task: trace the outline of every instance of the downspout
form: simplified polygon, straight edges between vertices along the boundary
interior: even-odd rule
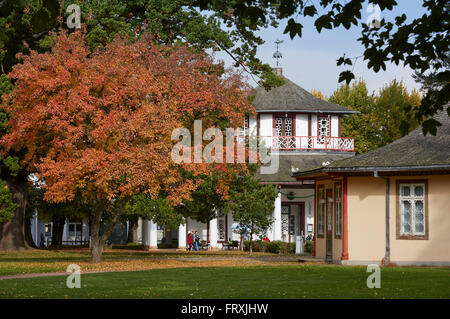
[[[385,250],[384,265],[389,265],[390,263],[390,179],[387,177],[380,177],[386,181],[385,207]],[[378,173],[378,171],[374,171],[374,177],[379,178]]]

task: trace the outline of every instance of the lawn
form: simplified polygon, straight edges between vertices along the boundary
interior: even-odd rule
[[[142,271],[87,274],[81,276],[81,289],[70,289],[66,287],[66,276],[0,280],[0,298],[450,298],[450,268],[425,268],[403,267],[381,268],[381,289],[369,289],[366,285],[367,273],[365,267],[358,267],[327,265],[290,265],[234,267],[217,267],[157,269]]]
[[[187,252],[172,250],[158,250],[154,251],[138,250],[126,250],[106,249],[103,255],[104,262],[100,264],[90,264],[91,255],[89,249],[69,249],[65,248],[56,250],[44,249],[36,249],[13,252],[0,252],[0,276],[23,274],[53,272],[65,272],[68,265],[75,263],[79,264],[83,272],[89,271],[140,270],[169,267],[185,267],[203,265],[215,266],[217,264],[225,264],[232,265],[243,259],[248,259],[248,253],[237,251],[211,251]],[[254,253],[251,259],[247,260],[247,264],[251,262],[256,263],[254,259],[262,257],[266,258],[279,259],[285,257],[281,255],[262,253]]]

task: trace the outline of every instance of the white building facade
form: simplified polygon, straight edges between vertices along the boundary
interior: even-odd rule
[[[271,149],[271,154],[278,155],[279,163],[278,171],[273,174],[257,174],[262,183],[277,186],[280,192],[275,202],[275,207],[273,212],[274,222],[272,226],[267,232],[267,237],[271,240],[281,240],[287,242],[295,242],[295,236],[301,236],[314,235],[314,181],[308,181],[298,182],[291,174],[297,170],[303,170],[319,167],[333,161],[349,157],[354,155],[354,138],[341,137],[341,122],[342,118],[356,112],[343,107],[320,99],[314,96],[282,75],[282,68],[274,69],[285,81],[284,85],[267,91],[261,87],[256,88],[256,94],[253,104],[256,110],[256,115],[245,119],[243,134],[247,135],[251,134],[257,136],[259,141],[264,141],[265,145]],[[238,223],[233,221],[233,213],[223,214],[219,213],[208,223],[204,223],[188,218],[184,225],[180,225],[179,229],[170,233],[171,243],[181,249],[186,249],[186,239],[188,232],[196,230],[200,236],[201,240],[208,242],[211,249],[219,249],[230,241],[238,241],[241,236],[234,231]],[[143,225],[151,225],[143,228],[143,244],[151,248],[155,248],[157,233],[157,228],[152,222],[144,221]]]

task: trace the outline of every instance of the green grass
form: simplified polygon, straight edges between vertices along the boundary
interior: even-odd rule
[[[89,262],[91,258],[90,249],[75,249],[66,248],[62,249],[35,249],[19,251],[5,252],[0,252],[0,276],[22,274],[50,272],[60,272],[65,270],[68,263],[76,263]],[[187,252],[172,250],[149,251],[141,250],[110,250],[103,252],[103,259],[105,262],[112,261],[127,261],[138,260],[149,261],[169,259],[188,258],[218,258],[248,257],[248,253],[237,251],[213,251]],[[263,256],[273,258],[282,258],[286,255],[282,255],[263,253],[257,253],[253,254],[254,259]]]
[[[365,285],[368,274],[365,267],[334,266],[272,266],[208,268],[160,269],[146,271],[87,274],[81,276],[82,289],[70,289],[66,287],[66,276],[0,280],[0,298],[450,298],[450,268],[421,268],[405,267],[381,268],[381,289],[370,289]]]

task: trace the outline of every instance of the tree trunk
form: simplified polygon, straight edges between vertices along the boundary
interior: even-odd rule
[[[252,250],[253,246],[252,248],[253,243],[252,239],[253,235],[253,233],[250,233],[250,237],[249,248],[249,255],[252,255]]]
[[[104,244],[99,241],[97,236],[97,240],[93,239],[91,243],[91,255],[92,253],[91,259],[91,263],[97,263],[102,262],[102,256]]]
[[[10,190],[14,201],[19,205],[10,221],[4,223],[0,223],[0,250],[21,250],[30,248],[25,239],[25,226],[31,223],[25,223],[26,208],[27,202],[27,182],[26,177],[20,176],[22,177],[10,177],[7,181],[7,185]]]
[[[102,256],[104,243],[101,243],[100,229],[101,221],[101,213],[99,213],[99,216],[94,216],[91,220],[91,228],[90,226],[91,234],[91,263],[98,263],[102,261]]]
[[[98,263],[102,261],[102,255],[105,243],[108,238],[112,233],[115,225],[116,225],[120,215],[119,213],[116,213],[114,217],[110,221],[107,229],[104,234],[100,235],[100,229],[102,217],[101,209],[96,209],[95,214],[97,215],[92,216],[91,223],[91,263]]]
[[[128,235],[127,239],[127,243],[137,243],[138,241],[137,234],[138,236],[138,218],[131,218],[127,221],[129,221]]]
[[[52,239],[51,246],[61,246],[62,244],[64,227],[65,223],[65,216],[59,216],[58,214],[54,214],[52,217],[53,226],[52,233]]]

